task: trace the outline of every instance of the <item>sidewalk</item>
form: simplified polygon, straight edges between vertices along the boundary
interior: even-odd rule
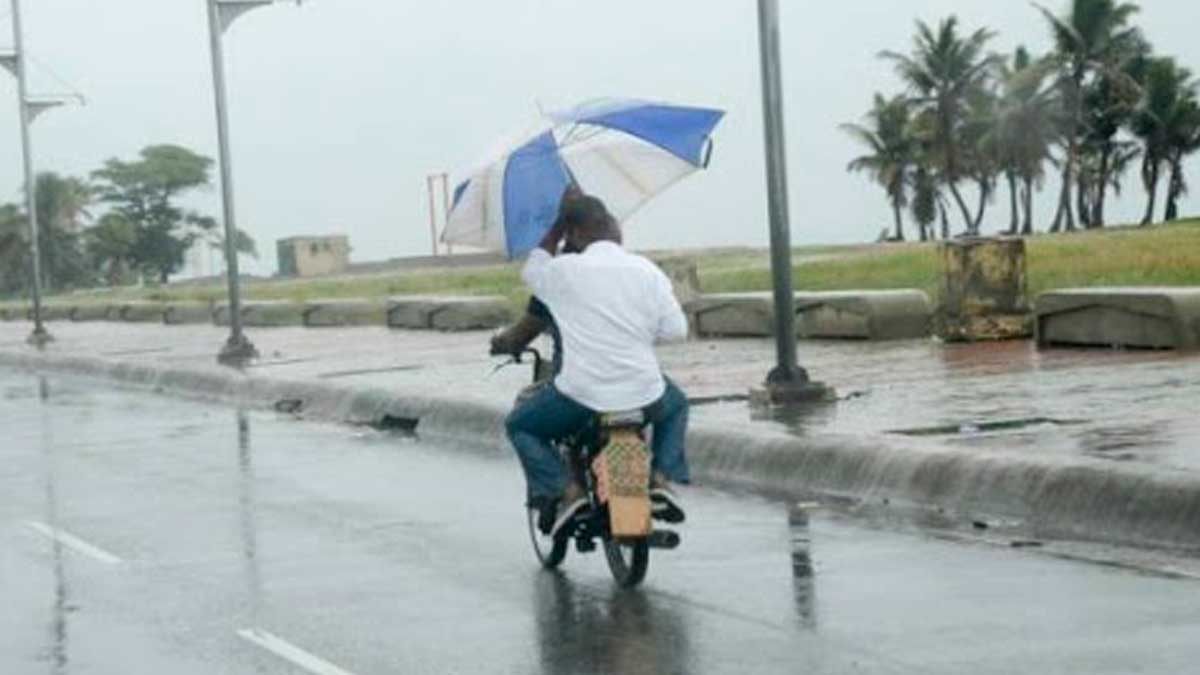
[[[768,340],[720,340],[668,346],[660,350],[664,367],[695,400],[689,444],[698,476],[766,490],[806,490],[867,501],[906,500],[925,507],[1011,519],[1039,533],[1200,549],[1200,414],[1200,355],[1175,352],[1039,351],[1029,342],[947,346],[926,340],[890,343],[801,342],[801,360],[814,377],[835,386],[842,400],[792,415],[761,416],[738,398],[760,382],[773,363],[774,347]],[[220,327],[55,322],[48,325],[56,340],[39,359],[48,366],[72,358],[162,371],[166,369],[245,384],[260,395],[320,398],[319,391],[385,393],[387,402],[330,403],[340,411],[411,406],[420,398],[421,429],[432,429],[437,415],[447,431],[468,430],[502,446],[499,424],[516,391],[530,380],[528,365],[494,370],[499,361],[486,355],[488,333],[439,333],[386,330],[381,328],[257,329],[249,334],[264,357],[241,375],[215,364],[215,355],[228,332]],[[0,322],[0,365],[29,365],[36,352],[24,344],[28,324]]]

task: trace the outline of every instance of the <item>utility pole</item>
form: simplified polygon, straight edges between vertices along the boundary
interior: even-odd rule
[[[18,85],[18,104],[21,132],[24,181],[32,263],[31,284],[33,331],[26,341],[39,348],[54,340],[44,325],[42,314],[42,278],[40,247],[40,234],[36,208],[36,177],[33,166],[31,141],[29,125],[39,113],[62,102],[46,101],[35,102],[29,99],[27,87],[27,61],[24,46],[20,4],[19,0],[12,0],[11,6],[14,53],[0,56],[0,63],[15,75]]]
[[[217,358],[220,363],[237,366],[258,357],[257,349],[244,333],[242,323],[239,262],[237,247],[238,240],[228,116],[223,47],[223,33],[242,15],[254,9],[274,4],[276,0],[203,0],[207,3],[214,92],[218,137],[224,228],[224,246],[231,332]]]
[[[427,177],[427,190],[429,210],[429,218],[431,241],[432,255],[435,259],[439,254],[438,243],[437,220],[437,203],[435,195],[435,189],[437,178],[437,174],[429,174]]]
[[[768,203],[770,220],[771,263],[773,284],[777,365],[767,376],[763,389],[756,391],[753,398],[769,404],[782,404],[828,399],[831,392],[825,385],[811,380],[806,370],[799,366],[796,347],[795,308],[792,270],[784,125],[778,0],[758,0],[758,11]]]

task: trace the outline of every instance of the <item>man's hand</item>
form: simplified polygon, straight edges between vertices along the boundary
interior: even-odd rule
[[[546,251],[552,256],[556,255],[558,251],[559,245],[565,237],[566,228],[559,219],[545,235],[539,244],[539,247]]]
[[[490,342],[490,354],[495,355],[517,355],[523,351],[546,329],[547,325],[537,317],[527,314],[513,326],[493,336]]]

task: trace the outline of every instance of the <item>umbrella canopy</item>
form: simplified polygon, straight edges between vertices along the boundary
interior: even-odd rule
[[[536,246],[555,221],[563,191],[572,183],[604,201],[617,221],[625,220],[655,196],[688,175],[708,166],[712,147],[711,134],[724,115],[724,111],[632,100],[590,102],[546,115],[548,122],[515,142],[502,145],[455,187],[450,214],[442,237],[443,241],[507,252],[510,257],[518,257]]]

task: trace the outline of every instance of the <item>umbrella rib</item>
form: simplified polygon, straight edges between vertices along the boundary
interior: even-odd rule
[[[643,198],[647,198],[651,196],[651,191],[644,185],[630,172],[618,162],[612,158],[607,148],[598,146],[595,149],[596,154],[615,171],[634,187]]]

